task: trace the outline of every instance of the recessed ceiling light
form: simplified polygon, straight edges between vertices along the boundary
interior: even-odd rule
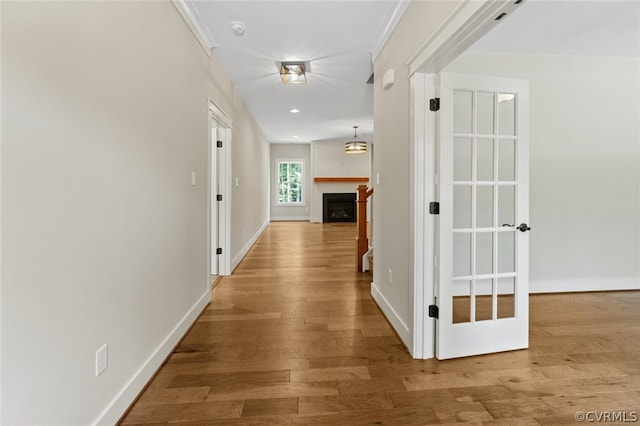
[[[298,138],[298,135],[294,135],[293,138]]]
[[[290,110],[291,113],[296,114],[300,112],[300,110],[296,108],[294,108]]]

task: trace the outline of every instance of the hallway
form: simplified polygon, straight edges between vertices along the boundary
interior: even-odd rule
[[[369,295],[371,275],[354,273],[355,226],[351,224],[311,224],[307,222],[272,222],[232,276],[224,278],[213,291],[212,301],[121,423],[126,425],[145,424],[286,425],[416,425],[465,422],[480,424],[548,424],[573,423],[576,411],[620,410],[629,413],[640,410],[640,292],[623,292],[541,295],[531,296],[530,349],[441,362],[412,360]]]

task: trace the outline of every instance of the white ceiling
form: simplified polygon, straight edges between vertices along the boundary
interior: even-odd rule
[[[222,64],[244,101],[271,142],[305,142],[330,139],[348,140],[353,134],[352,126],[359,125],[358,135],[371,141],[373,133],[373,87],[366,83],[372,72],[372,55],[384,37],[388,24],[404,1],[316,1],[197,1],[189,3],[215,40],[213,54]],[[285,85],[280,82],[277,62],[291,60],[311,61],[306,84]],[[231,21],[242,21],[246,26],[246,33],[240,36],[233,33],[230,25]],[[294,108],[301,110],[297,115],[289,112]]]
[[[305,142],[321,140],[348,140],[353,134],[352,125],[360,126],[358,135],[371,142],[373,133],[373,86],[366,83],[372,71],[372,54],[380,49],[386,37],[407,6],[407,0],[356,0],[224,1],[186,1],[197,18],[215,40],[213,54],[222,64],[240,95],[271,142]],[[623,1],[605,0],[593,1],[571,0],[528,0],[470,48],[477,51],[640,57],[640,0]],[[285,85],[280,82],[277,61],[302,60],[311,62],[306,84]],[[233,34],[230,24],[234,20],[246,24],[246,33],[241,36]],[[299,114],[289,113],[293,107],[301,110]]]
[[[612,0],[591,1],[573,0],[528,0],[515,11],[468,50],[477,51],[519,53],[607,56],[640,57],[640,1],[636,0],[616,1]]]

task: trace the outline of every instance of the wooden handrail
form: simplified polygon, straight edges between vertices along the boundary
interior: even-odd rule
[[[363,272],[363,264],[362,257],[369,249],[369,241],[367,235],[367,200],[373,193],[373,188],[368,189],[366,185],[359,185],[357,189],[358,190],[357,209],[357,223],[358,233],[356,241],[357,271],[359,272]]]

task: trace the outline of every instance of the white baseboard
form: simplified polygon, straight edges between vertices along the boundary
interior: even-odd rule
[[[207,290],[178,323],[163,341],[142,365],[139,369],[93,423],[95,425],[114,425],[121,417],[162,364],[211,300],[211,293]]]
[[[531,280],[529,284],[530,293],[578,292],[597,291],[640,290],[640,278],[636,277],[619,277],[617,278],[587,279],[546,280]]]
[[[378,305],[401,339],[407,347],[411,353],[412,351],[412,343],[413,339],[408,326],[404,322],[393,308],[389,302],[379,290],[373,281],[371,284],[371,295]]]
[[[322,218],[312,218],[309,220],[313,223],[323,223],[322,220]]]
[[[235,269],[246,255],[270,223],[269,217],[261,226],[253,236],[236,256],[232,259],[231,270],[232,271],[236,270]]]
[[[294,216],[288,217],[285,216],[281,217],[271,217],[270,221],[310,221],[310,217],[309,216],[303,217],[305,216]]]

